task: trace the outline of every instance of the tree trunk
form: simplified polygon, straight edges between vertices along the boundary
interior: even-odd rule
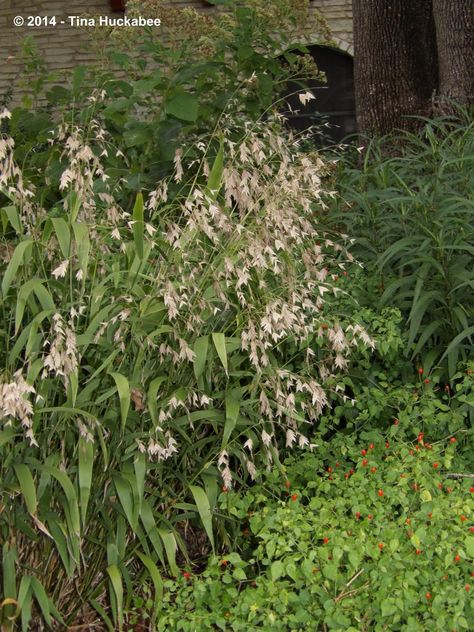
[[[470,0],[432,0],[436,32],[439,66],[438,94],[440,98],[440,109],[445,111],[450,109],[449,103],[446,103],[446,99],[455,101],[463,105],[472,105],[474,101],[474,6]]]
[[[386,134],[395,128],[411,129],[417,126],[416,121],[407,117],[415,115],[429,115],[431,108],[431,99],[437,84],[437,62],[435,32],[431,0],[353,0],[354,32],[354,71],[358,132],[373,134]]]

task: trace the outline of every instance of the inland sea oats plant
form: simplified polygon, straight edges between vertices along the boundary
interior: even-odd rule
[[[7,136],[2,142],[1,187],[10,204],[3,206],[1,435],[3,576],[5,597],[19,603],[24,630],[28,626],[33,599],[45,620],[76,620],[89,603],[105,618],[109,602],[117,625],[121,626],[125,593],[143,572],[150,573],[159,595],[159,566],[176,575],[178,559],[187,558],[186,525],[200,525],[213,549],[227,540],[214,513],[218,490],[256,478],[260,469],[277,460],[279,448],[308,445],[308,428],[316,423],[328,401],[328,390],[338,392],[337,372],[345,368],[355,345],[372,345],[371,339],[357,323],[343,327],[328,316],[327,297],[338,297],[336,278],[353,259],[341,241],[335,241],[319,231],[317,210],[324,164],[317,154],[301,154],[277,117],[261,123],[240,123],[225,119],[212,138],[198,137],[175,153],[175,173],[146,194],[138,193],[131,214],[120,206],[120,183],[111,188],[101,161],[110,149],[107,132],[96,120],[87,130],[64,122],[51,131],[49,142],[63,162],[58,184],[63,198],[51,208],[42,208],[36,188],[26,180],[14,157],[14,141]],[[7,601],[5,615],[14,616],[16,603]],[[71,597],[77,581],[81,586],[81,601]]]
[[[362,327],[349,319],[339,320],[335,306],[342,292],[336,279],[354,262],[344,238],[326,234],[319,227],[324,162],[316,152],[303,153],[270,104],[288,75],[273,55],[281,43],[261,49],[262,36],[243,14],[238,14],[210,58],[186,62],[170,47],[170,71],[125,54],[115,56],[118,64],[142,66],[142,77],[126,81],[108,72],[96,75],[95,88],[84,98],[85,73],[77,68],[70,89],[52,90],[53,111],[2,110],[0,149],[1,233],[0,462],[1,626],[28,630],[32,621],[55,628],[70,624],[123,629],[135,587],[148,577],[155,592],[155,619],[160,613],[163,574],[178,576],[181,567],[229,544],[230,537],[217,505],[219,491],[253,482],[285,450],[305,447],[330,397],[347,398],[340,378],[356,346],[374,344]],[[143,45],[152,56],[164,53],[163,45],[148,39]],[[240,40],[246,32],[249,58],[244,55]]]

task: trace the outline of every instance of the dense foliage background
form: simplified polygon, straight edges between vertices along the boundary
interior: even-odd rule
[[[366,630],[468,629],[472,614],[469,598],[473,556],[472,358],[472,115],[426,122],[422,133],[370,142],[365,149],[339,148],[336,154],[318,150],[292,134],[279,113],[282,90],[289,81],[299,82],[301,103],[314,97],[304,88],[304,77],[317,71],[302,46],[292,53],[307,3],[281,0],[271,5],[255,0],[212,22],[186,10],[171,13],[174,30],[168,41],[157,41],[151,33],[113,33],[101,69],[77,68],[68,87],[51,87],[32,48],[30,68],[39,73],[31,99],[0,113],[1,320],[0,423],[0,622],[3,630],[81,625],[112,630],[277,629]],[[140,11],[159,12],[161,3],[149,2]]]

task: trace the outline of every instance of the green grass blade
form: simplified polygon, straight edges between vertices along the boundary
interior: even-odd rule
[[[153,625],[160,608],[161,603],[163,599],[163,581],[160,573],[155,563],[147,556],[138,551],[137,550],[137,555],[147,570],[153,583],[155,592],[155,604],[151,623]]]
[[[197,506],[201,520],[212,547],[213,552],[215,552],[215,546],[212,522],[212,515],[209,500],[204,490],[200,487],[191,485],[190,488]]]
[[[111,585],[116,601],[116,612],[114,612],[114,618],[120,632],[123,628],[123,594],[122,575],[119,569],[116,565],[111,565],[106,569],[109,576]]]
[[[138,192],[132,214],[133,220],[133,233],[135,248],[137,255],[140,260],[143,260],[144,256],[144,204],[142,192]]]
[[[169,567],[171,572],[174,576],[178,576],[179,572],[176,562],[176,558],[177,546],[176,539],[173,532],[164,530],[160,528],[158,532],[162,541],[164,545],[168,561]]]
[[[470,326],[470,327],[459,334],[452,340],[443,354],[441,358],[441,362],[450,353],[451,353],[453,349],[459,346],[462,341],[471,336],[474,335],[474,325]]]
[[[127,480],[119,475],[115,475],[113,478],[116,491],[121,505],[124,511],[125,515],[133,530],[136,531],[136,522],[132,494],[132,490]]]
[[[152,380],[150,384],[148,389],[147,398],[148,406],[151,418],[154,424],[157,425],[159,424],[157,408],[157,404],[156,402],[158,390],[162,383],[167,379],[166,376],[158,376]]]
[[[135,478],[138,500],[137,514],[140,514],[143,501],[144,497],[144,490],[146,471],[146,458],[144,453],[138,453],[135,458],[134,463]]]
[[[80,507],[83,527],[86,525],[87,508],[91,492],[94,457],[94,453],[95,451],[93,442],[86,440],[82,435],[79,439],[78,451],[79,450],[78,480],[79,484]]]
[[[236,425],[240,408],[240,389],[234,389],[226,394],[225,401],[226,421],[225,423],[222,441],[222,449],[226,446],[233,431]]]
[[[32,600],[31,581],[31,577],[27,575],[24,575],[21,580],[17,599],[19,607],[21,611],[22,632],[28,632],[29,624],[31,620],[32,612]]]
[[[194,363],[194,372],[196,379],[199,379],[203,372],[204,371],[207,357],[209,338],[208,336],[203,336],[196,339],[193,350],[195,354]]]
[[[224,144],[223,139],[221,136],[219,149],[210,172],[207,185],[212,198],[216,199],[218,193],[221,187],[221,183],[223,171],[224,157]]]
[[[53,225],[58,241],[61,251],[65,259],[69,259],[70,253],[70,244],[71,238],[69,226],[63,218],[52,218],[51,221]]]
[[[121,426],[122,432],[124,432],[130,406],[130,386],[128,381],[126,377],[120,373],[114,372],[109,373],[113,378],[116,385],[120,403],[121,419]]]
[[[77,253],[79,265],[85,276],[88,268],[90,248],[89,230],[86,224],[80,223],[73,223],[73,228],[75,239],[77,246]]]
[[[23,233],[23,229],[21,223],[20,215],[16,206],[8,206],[1,209],[2,217],[4,221],[4,226],[3,228],[5,233],[6,227],[6,222],[9,222],[19,236]]]
[[[31,514],[35,514],[37,509],[37,499],[34,481],[30,470],[26,464],[14,464],[14,469],[19,482],[24,499],[28,510]]]
[[[156,526],[152,511],[148,503],[145,501],[142,505],[142,509],[140,517],[146,533],[160,561],[164,568],[166,565],[165,559],[163,553],[163,544]]]
[[[17,433],[12,429],[8,429],[0,431],[0,448],[4,445],[10,442],[15,437]]]
[[[223,366],[227,374],[228,371],[228,367],[226,347],[225,340],[225,335],[222,333],[212,333],[212,338],[215,348]]]
[[[90,604],[99,615],[101,619],[105,624],[109,632],[115,632],[115,627],[106,612],[102,605],[94,599],[91,599],[89,602]]]
[[[2,557],[3,588],[2,593],[4,599],[8,598],[17,599],[16,578],[16,571],[15,564],[17,557],[15,547],[11,547],[6,541],[3,546]]]
[[[51,627],[51,618],[49,602],[46,592],[42,584],[36,577],[31,577],[31,586],[32,592],[40,608],[45,621],[47,625]]]
[[[2,283],[2,292],[3,296],[6,296],[13,280],[16,276],[19,268],[23,261],[23,260],[27,258],[28,254],[34,243],[32,239],[26,239],[18,244],[11,258],[5,271]]]
[[[72,533],[70,534],[78,539],[80,535],[80,519],[79,508],[77,500],[77,496],[73,485],[66,473],[54,467],[41,464],[37,466],[39,470],[48,474],[57,480],[60,484],[64,492],[67,502],[68,516],[70,519]]]

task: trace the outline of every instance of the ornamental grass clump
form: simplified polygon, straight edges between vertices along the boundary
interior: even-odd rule
[[[35,609],[48,622],[95,621],[92,612],[121,629],[128,597],[144,573],[150,575],[159,602],[162,570],[176,576],[180,561],[189,559],[195,541],[202,542],[201,555],[229,540],[215,510],[219,487],[241,486],[278,458],[281,446],[308,445],[308,428],[317,421],[332,394],[342,391],[337,374],[348,365],[353,347],[374,344],[359,324],[338,324],[332,308],[339,295],[336,275],[354,262],[343,241],[322,233],[317,225],[324,165],[318,153],[300,154],[296,140],[284,131],[279,117],[271,115],[264,124],[223,116],[213,135],[193,135],[174,154],[174,174],[135,196],[132,206],[123,208],[123,180],[110,178],[103,163],[114,150],[118,161],[125,160],[98,118],[83,127],[66,120],[51,128],[47,138],[56,167],[46,183],[35,173],[34,184],[28,180],[28,158],[20,169],[14,158],[15,142],[6,135],[0,147],[2,206],[2,310],[0,384],[1,537],[3,549],[3,600],[2,618],[5,624],[19,613],[25,630]],[[62,197],[48,207],[40,191],[56,186]],[[108,98],[97,92],[95,100]]]
[[[338,193],[333,199],[329,222],[350,233],[355,240],[353,252],[372,273],[379,297],[370,296],[382,306],[398,307],[407,323],[404,354],[410,360],[424,366],[425,372],[438,374],[443,379],[452,380],[459,363],[472,357],[474,327],[473,190],[472,168],[474,157],[474,141],[472,111],[455,106],[456,116],[424,120],[422,129],[417,133],[401,133],[368,142],[363,161],[357,150],[349,151],[340,163],[336,178]]]

